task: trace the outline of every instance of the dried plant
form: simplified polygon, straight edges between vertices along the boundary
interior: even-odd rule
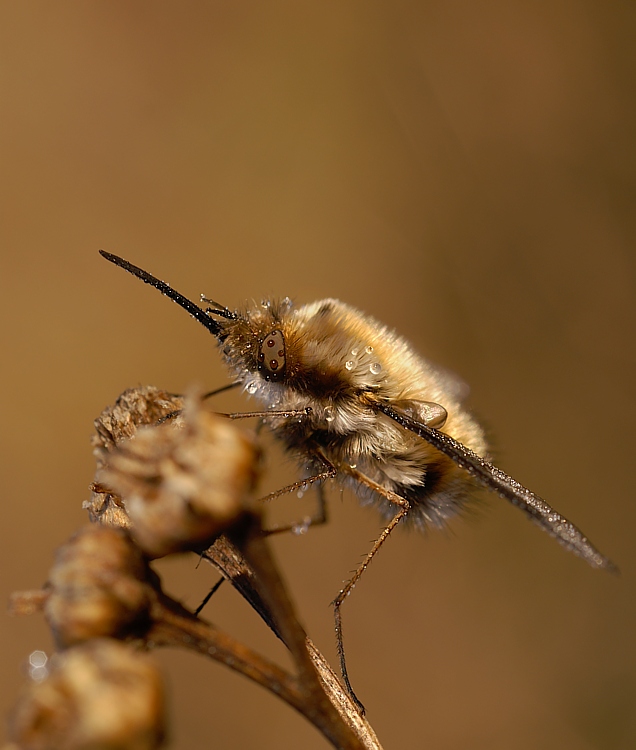
[[[306,717],[335,748],[381,748],[372,728],[361,715],[329,665],[303,631],[262,527],[260,509],[253,499],[258,453],[250,440],[222,418],[203,412],[196,397],[185,399],[151,387],[128,390],[96,420],[95,452],[98,466],[91,500],[84,504],[92,522],[61,547],[43,590],[13,594],[11,609],[16,615],[42,611],[52,630],[58,651],[45,680],[28,685],[10,720],[11,747],[33,750],[116,748],[142,750],[162,747],[166,738],[163,690],[157,669],[142,652],[162,646],[184,648],[220,662],[266,688]],[[243,597],[291,652],[295,671],[287,671],[187,609],[163,591],[151,564],[154,558],[186,551],[196,552],[212,563]],[[109,720],[104,722],[95,700],[102,689]]]

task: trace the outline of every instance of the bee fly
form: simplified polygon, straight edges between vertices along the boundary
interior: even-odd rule
[[[577,528],[542,499],[489,462],[483,430],[464,409],[454,380],[417,355],[405,340],[370,317],[332,298],[295,308],[288,298],[232,310],[202,297],[212,307],[202,309],[157,278],[117,256],[100,250],[104,258],[143,280],[180,305],[214,335],[236,384],[263,403],[264,411],[248,414],[261,417],[286,448],[311,468],[308,477],[268,495],[268,499],[332,477],[353,489],[363,502],[376,504],[388,523],[361,564],[333,602],[338,653],[345,686],[361,710],[347,674],[342,637],[341,606],[385,540],[401,521],[420,527],[440,526],[463,509],[474,488],[480,484],[517,506],[563,546],[596,567],[615,570],[613,564],[595,548]],[[325,521],[324,499],[319,492],[321,508],[313,523]]]

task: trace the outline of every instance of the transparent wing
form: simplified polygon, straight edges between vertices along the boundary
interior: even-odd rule
[[[555,510],[545,501],[498,468],[443,432],[414,419],[398,408],[389,404],[379,404],[378,409],[405,428],[418,435],[469,473],[480,483],[488,489],[496,493],[524,511],[549,534],[555,538],[561,545],[581,557],[594,567],[617,572],[616,566],[593,546],[578,528]]]

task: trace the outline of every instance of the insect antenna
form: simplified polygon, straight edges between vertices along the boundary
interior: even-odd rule
[[[199,322],[211,333],[220,340],[224,338],[222,326],[197,305],[175,290],[168,284],[158,279],[149,273],[118,256],[99,249],[100,254],[107,260],[130,273],[146,283],[152,286],[183,308],[194,318]],[[210,310],[212,313],[230,317],[222,311]]]
[[[399,424],[421,437],[438,450],[446,455],[488,489],[498,494],[525,512],[548,533],[566,548],[584,559],[593,567],[606,569],[612,572],[618,572],[616,566],[593,546],[578,528],[550,506],[548,503],[501,470],[446,434],[410,417],[401,410],[387,404],[379,404],[377,408]]]
[[[234,320],[238,317],[236,313],[212,299],[207,297],[203,294],[200,295],[200,301],[214,306],[206,308],[205,312],[223,317],[227,319]]]

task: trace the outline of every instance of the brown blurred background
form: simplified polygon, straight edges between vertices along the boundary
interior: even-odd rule
[[[182,392],[192,382],[212,389],[226,379],[211,337],[175,306],[97,256],[100,246],[148,269],[194,299],[201,291],[232,307],[245,298],[287,293],[301,303],[329,295],[344,299],[400,330],[425,355],[462,376],[471,386],[471,405],[492,433],[499,464],[580,525],[623,570],[620,579],[590,569],[495,497],[475,520],[455,522],[447,533],[396,533],[343,609],[351,677],[385,748],[633,748],[636,744],[636,648],[634,459],[636,79],[635,3],[552,0],[365,3],[157,2],[21,2],[0,5],[2,418],[2,596],[43,583],[55,548],[86,520],[81,507],[94,471],[89,441],[94,417],[125,388],[147,383]],[[162,653],[171,692],[174,748],[324,748],[325,741],[289,708],[234,673],[186,654]],[[379,516],[332,489],[330,524],[303,537],[276,539],[275,546],[308,631],[335,664],[330,601],[380,529]],[[2,713],[14,701],[30,650],[52,646],[40,616],[17,620],[2,617]],[[208,605],[207,617],[282,662],[286,656],[253,614],[227,587]],[[217,575],[188,558],[160,565],[168,589],[194,607]],[[273,453],[264,490],[294,475]],[[291,500],[276,511],[294,519],[305,501]],[[218,400],[219,408],[241,408],[241,396]]]

